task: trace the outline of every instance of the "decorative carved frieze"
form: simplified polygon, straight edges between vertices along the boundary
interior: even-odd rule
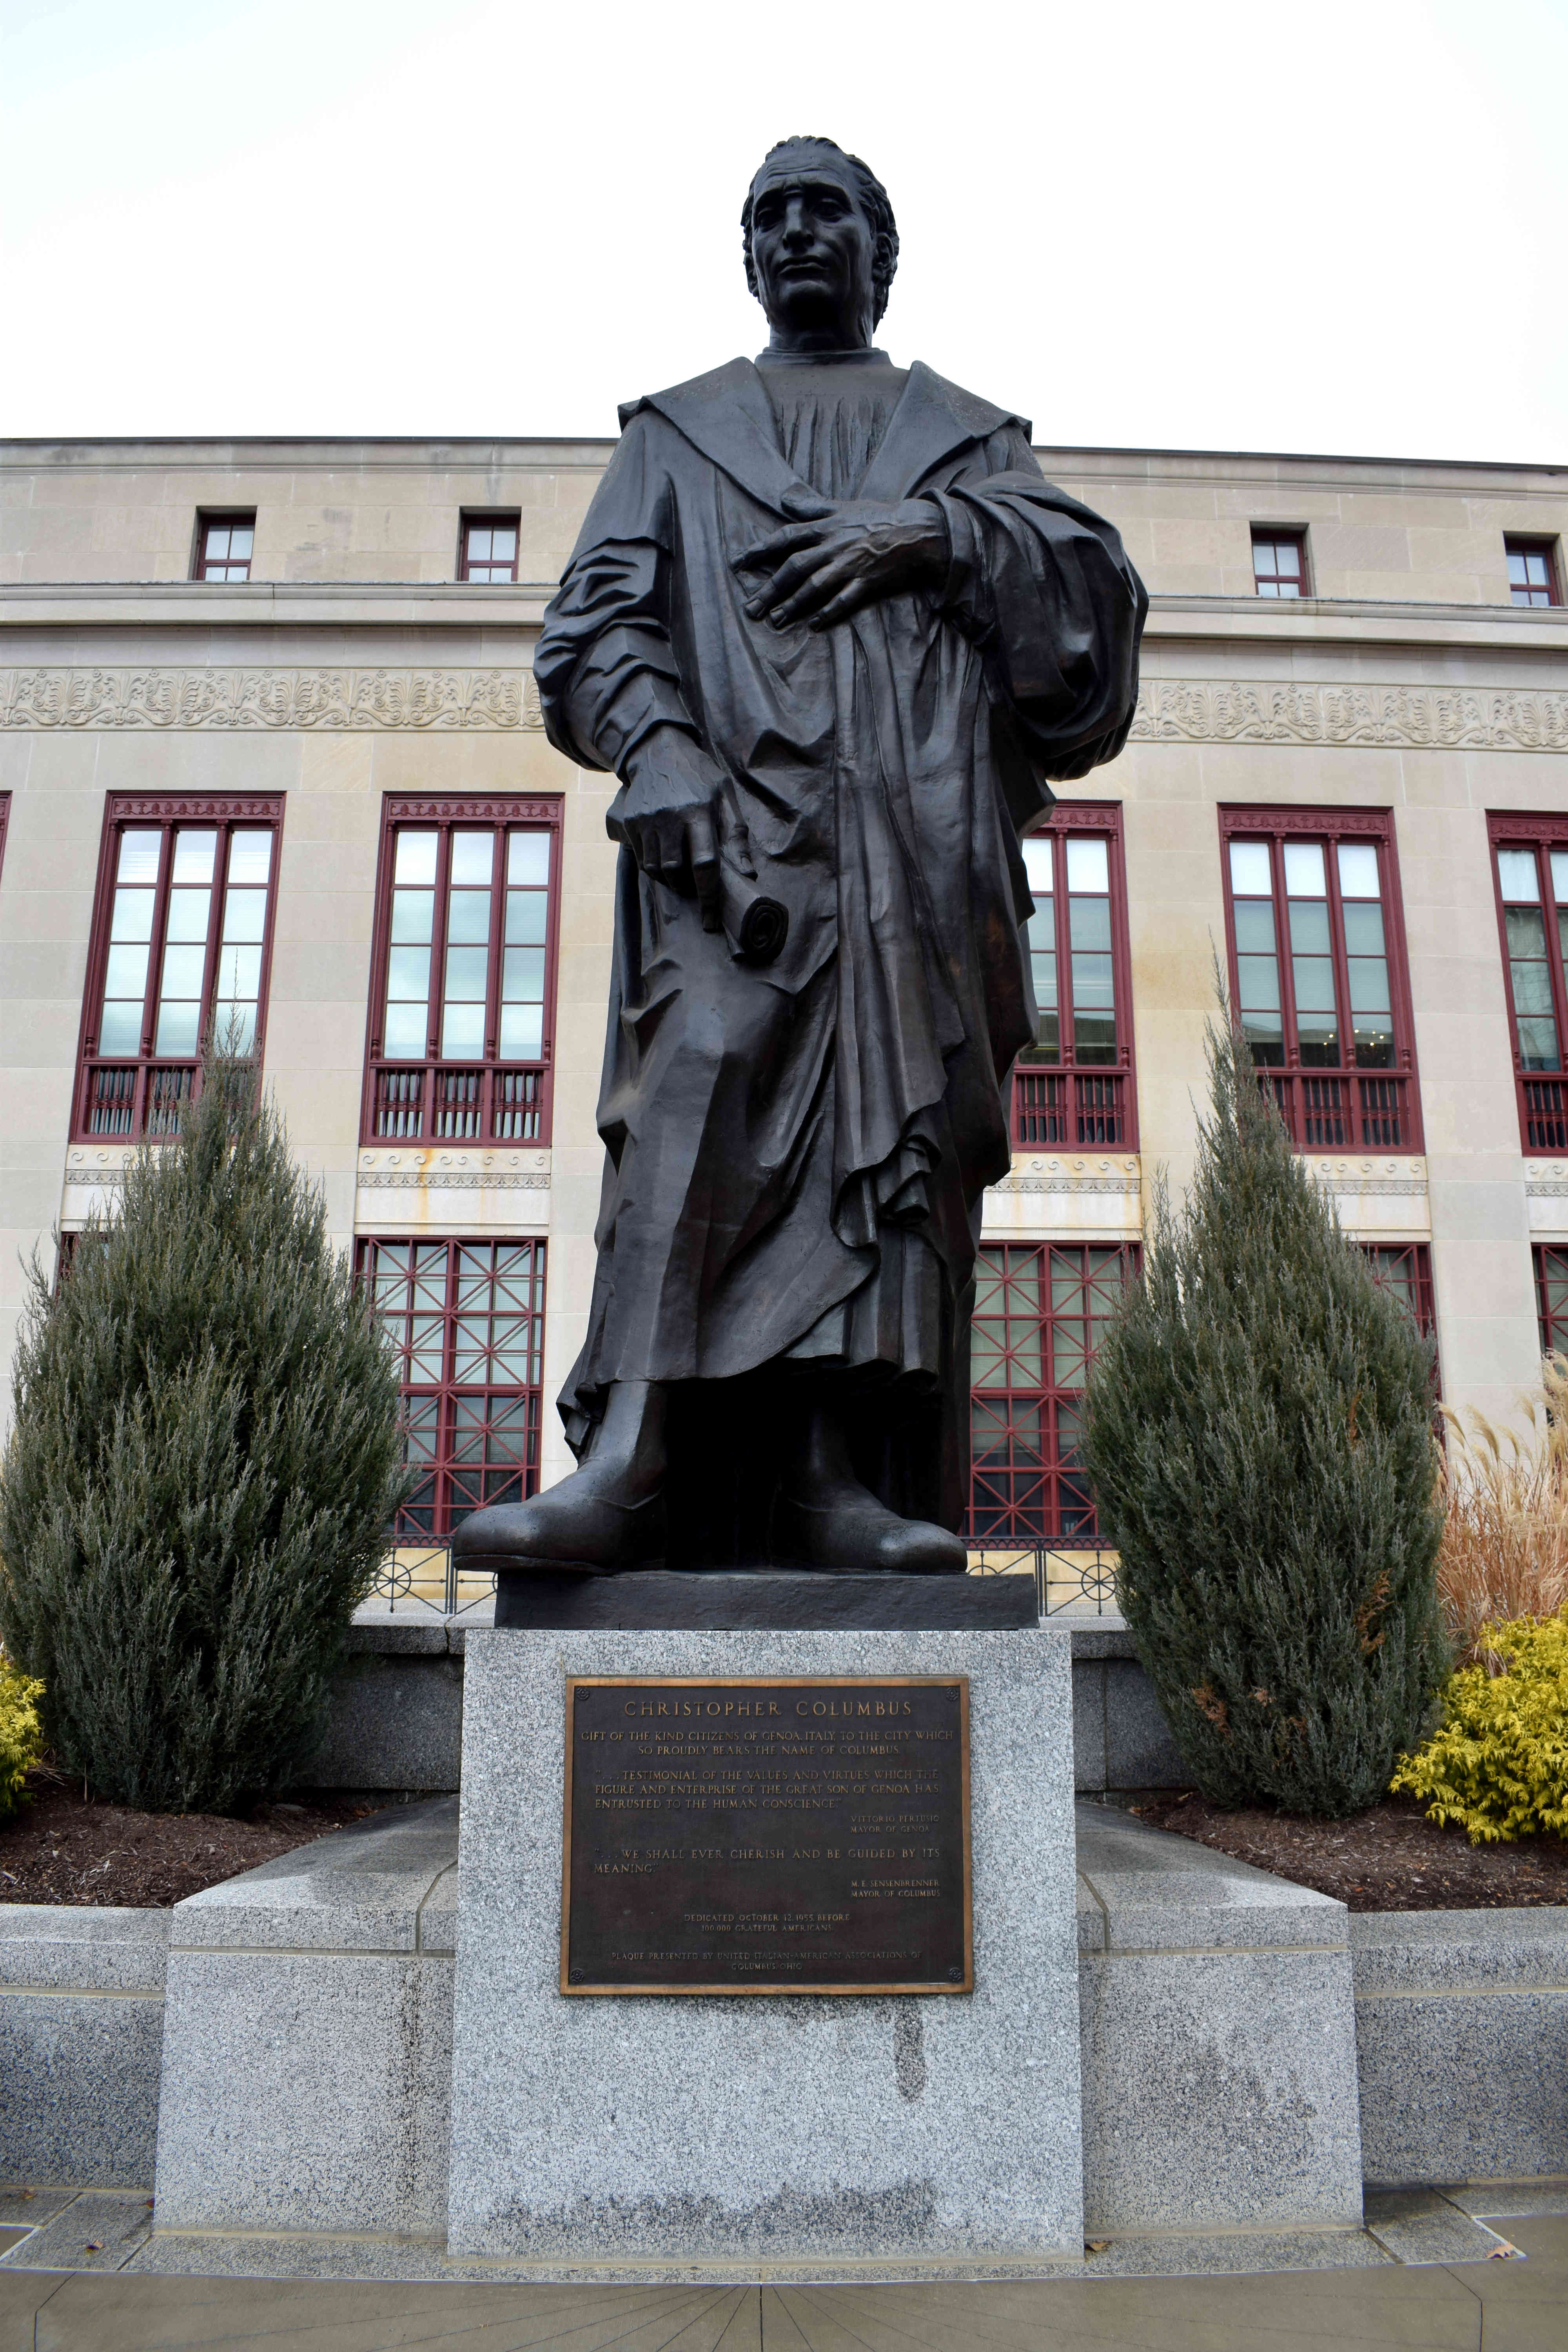
[[[37,668],[0,671],[0,730],[186,730],[225,731],[539,730],[543,723],[531,672],[519,669],[259,669],[199,667],[189,668]]]
[[[1342,1196],[1427,1198],[1428,1186],[1425,1162],[1413,1160],[1406,1165],[1392,1160],[1356,1160],[1336,1156],[1300,1155],[1310,1175],[1324,1189]]]
[[[437,1191],[548,1192],[552,1186],[549,1154],[536,1150],[525,1162],[511,1150],[430,1150],[416,1147],[383,1151],[370,1149],[361,1153],[355,1177],[360,1191],[427,1189]]]
[[[266,669],[203,667],[34,668],[0,671],[0,729],[260,731],[537,731],[543,725],[531,672],[519,669]],[[1300,684],[1274,681],[1149,679],[1143,685],[1131,738],[1138,741],[1259,742],[1303,746],[1370,745],[1404,749],[1471,748],[1526,751],[1568,751],[1568,692],[1542,689]]]
[[[501,1171],[379,1170],[359,1172],[356,1184],[360,1191],[388,1189],[426,1189],[436,1191],[549,1192],[552,1181],[549,1172]]]
[[[1069,1159],[1034,1157],[1016,1158],[1010,1173],[988,1190],[998,1194],[1048,1193],[1078,1197],[1091,1196],[1140,1197],[1141,1179],[1136,1160],[1116,1163],[1105,1159],[1095,1161],[1079,1156]]]
[[[1535,688],[1477,689],[1379,685],[1346,686],[1258,681],[1148,679],[1143,683],[1131,739],[1143,741],[1259,742],[1311,747],[1364,745],[1407,749],[1481,749],[1524,751],[1568,751],[1568,692]]]

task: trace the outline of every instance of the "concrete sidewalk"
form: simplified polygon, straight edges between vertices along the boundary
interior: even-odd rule
[[[1206,2276],[1109,2276],[1008,2284],[883,2286],[567,2286],[162,2276],[122,2271],[0,2271],[0,2352],[161,2352],[265,2341],[268,2352],[392,2352],[392,2347],[437,2345],[496,2352],[1321,2352],[1321,2348],[1418,2347],[1418,2352],[1564,2352],[1568,2345],[1568,2216],[1492,2217],[1515,2254],[1465,2263],[1422,2262],[1417,2248],[1381,2266]]]

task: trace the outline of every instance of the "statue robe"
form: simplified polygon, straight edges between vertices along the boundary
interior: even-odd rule
[[[1017,838],[1051,803],[1048,779],[1079,779],[1121,749],[1134,710],[1145,593],[1111,527],[1042,478],[1026,425],[914,364],[861,480],[837,492],[881,501],[930,499],[945,520],[951,562],[939,588],[877,602],[826,632],[747,616],[758,576],[734,561],[789,521],[785,494],[813,489],[790,463],[761,372],[741,360],[633,405],[544,623],[534,666],[549,739],[580,767],[619,771],[648,730],[666,722],[693,734],[725,773],[723,865],[788,909],[788,940],[773,964],[742,963],[724,931],[704,931],[696,900],[641,874],[624,845],[617,874],[613,975],[598,1123],[607,1151],[588,1338],[560,1399],[570,1443],[584,1452],[613,1381],[674,1382],[708,1467],[767,1486],[766,1430],[789,1410],[769,1380],[837,1379],[863,1477],[902,1514],[958,1526],[967,1489],[969,1324],[983,1192],[1011,1163],[1005,1084],[1036,1023],[1024,930],[1031,908]],[[750,1535],[673,1534],[671,1557],[731,1558],[768,1540],[754,1523]]]

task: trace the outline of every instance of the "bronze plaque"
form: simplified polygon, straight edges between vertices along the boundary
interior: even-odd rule
[[[564,1993],[954,1993],[973,1990],[967,1678],[725,1678],[569,1677],[567,1694],[561,1990]]]

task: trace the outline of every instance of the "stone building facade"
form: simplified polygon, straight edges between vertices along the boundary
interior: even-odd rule
[[[585,1323],[601,1160],[594,1121],[610,943],[609,779],[574,771],[544,741],[529,665],[542,612],[610,448],[605,442],[328,441],[0,444],[0,1345],[15,1334],[24,1255],[108,1203],[136,1139],[174,1118],[199,1025],[216,1004],[260,1033],[266,1074],[343,1245],[357,1250],[405,1365],[415,1442],[430,1466],[416,1534],[437,1544],[455,1510],[569,1467],[552,1402]],[[1228,962],[1261,1055],[1316,1174],[1436,1339],[1446,1397],[1506,1413],[1568,1321],[1568,613],[1562,602],[1568,468],[1042,447],[1044,471],[1117,523],[1152,593],[1140,709],[1126,753],[1064,800],[1031,856],[1037,980],[1059,1013],[1017,1086],[1013,1173],[988,1197],[975,1360],[976,1547],[1085,1546],[1093,1533],[1073,1464],[1074,1399],[1096,1327],[1137,1248],[1154,1170],[1180,1185],[1190,1161],[1215,953]]]

